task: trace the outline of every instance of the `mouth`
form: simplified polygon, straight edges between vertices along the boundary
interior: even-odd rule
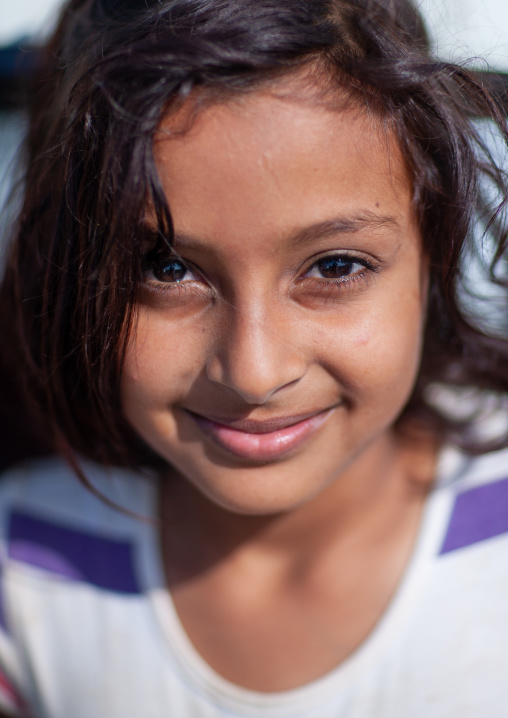
[[[260,421],[248,419],[230,419],[222,417],[206,417],[188,410],[184,410],[199,427],[201,431],[227,452],[244,459],[259,461],[267,461],[279,458],[299,447],[324,424],[337,406],[306,414],[278,417],[264,421]]]

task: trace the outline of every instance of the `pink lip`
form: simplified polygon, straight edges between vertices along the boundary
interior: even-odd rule
[[[300,418],[296,417],[286,417],[260,422],[252,420],[239,420],[231,421],[227,424],[213,420],[191,412],[187,412],[204,432],[216,443],[228,452],[245,459],[260,461],[272,460],[280,457],[296,448],[319,429],[333,411],[335,407]]]

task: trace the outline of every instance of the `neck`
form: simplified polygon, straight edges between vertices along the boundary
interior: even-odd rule
[[[291,569],[303,563],[312,563],[331,548],[335,551],[360,543],[381,541],[391,532],[399,530],[400,523],[410,520],[417,514],[434,476],[436,449],[435,442],[425,438],[402,439],[390,433],[375,441],[320,493],[302,505],[286,512],[267,516],[239,515],[226,510],[210,501],[193,487],[187,479],[174,474],[162,483],[161,510],[163,542],[166,555],[171,555],[171,581],[177,583],[185,581],[228,560],[248,559],[276,566],[279,574],[281,565]]]

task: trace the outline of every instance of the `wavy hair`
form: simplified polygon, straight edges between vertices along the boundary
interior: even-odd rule
[[[172,221],[153,162],[152,139],[162,117],[191,94],[214,100],[249,91],[306,67],[320,67],[321,76],[378,112],[398,137],[412,183],[414,208],[430,263],[430,289],[421,368],[414,391],[398,422],[401,427],[414,419],[474,452],[508,444],[508,435],[498,436],[496,443],[473,441],[470,419],[452,417],[429,400],[429,386],[473,387],[505,398],[508,391],[508,346],[501,319],[493,328],[464,298],[465,260],[480,244],[478,225],[487,230],[490,253],[489,279],[505,302],[506,278],[501,270],[507,242],[504,209],[507,199],[506,179],[473,121],[478,115],[493,120],[504,143],[508,138],[504,114],[475,74],[459,66],[435,60],[421,18],[409,0],[70,0],[48,45],[37,85],[25,148],[23,198],[2,288],[3,299],[12,309],[7,329],[31,397],[41,408],[51,429],[51,440],[101,462],[131,466],[158,461],[133,434],[122,415],[118,392],[122,360],[133,319],[142,261],[140,235],[146,203],[153,205],[161,233],[171,242]],[[486,182],[493,191],[491,205],[484,198]]]

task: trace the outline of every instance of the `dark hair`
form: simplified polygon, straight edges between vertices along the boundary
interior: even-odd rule
[[[305,67],[316,67],[324,77],[374,109],[397,135],[413,185],[414,206],[431,267],[427,325],[420,373],[412,396],[399,421],[401,426],[412,418],[474,450],[469,423],[447,415],[429,401],[429,388],[436,383],[487,390],[503,397],[508,391],[508,344],[501,328],[486,324],[463,296],[463,258],[478,245],[478,221],[487,229],[492,249],[490,280],[504,291],[505,283],[497,271],[508,240],[503,211],[507,195],[505,180],[471,119],[479,114],[494,120],[504,141],[508,136],[503,113],[474,74],[461,67],[434,60],[421,18],[408,0],[70,0],[48,47],[33,107],[26,146],[24,196],[3,286],[4,299],[14,304],[13,326],[23,351],[23,371],[33,396],[49,418],[54,437],[63,438],[74,449],[101,462],[129,465],[156,459],[136,440],[122,415],[119,399],[120,369],[132,319],[141,272],[140,235],[146,203],[153,205],[161,233],[171,242],[171,219],[154,166],[151,140],[164,113],[194,92],[213,99],[248,91]],[[482,198],[483,177],[497,189],[493,208]],[[508,440],[504,435],[496,442],[503,446]]]

